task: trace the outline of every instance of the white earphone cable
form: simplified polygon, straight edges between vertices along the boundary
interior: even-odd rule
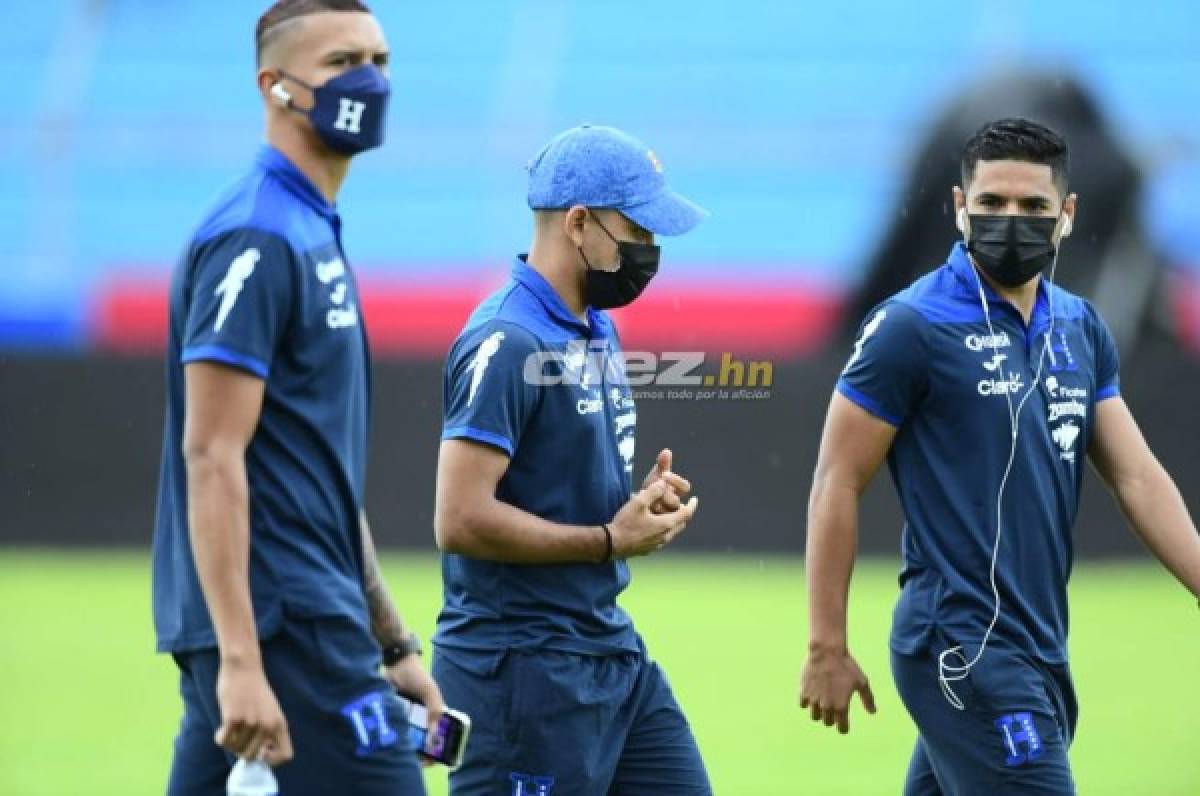
[[[1003,525],[1003,498],[1015,459],[1019,434],[1019,419],[1025,404],[1040,385],[1043,366],[1047,352],[1053,358],[1051,339],[1056,321],[1053,297],[1047,288],[1049,324],[1032,383],[1014,410],[1011,388],[1004,388],[1010,422],[1011,440],[1009,454],[996,497],[996,531],[992,554],[989,579],[994,600],[993,615],[975,655],[968,661],[960,644],[942,651],[938,658],[938,680],[944,696],[953,707],[965,711],[965,705],[954,691],[951,683],[964,680],[981,658],[999,618],[1001,604],[996,575]],[[988,330],[994,363],[1001,363],[995,332],[981,278],[972,262],[972,271],[976,279],[978,293]],[[1059,247],[1056,245],[1048,280],[1052,287],[1056,271]],[[999,372],[1009,386],[1016,383],[1013,373],[1006,374],[1002,368]],[[960,663],[949,663],[947,659],[955,656]],[[964,245],[966,245],[966,232],[964,223]]]

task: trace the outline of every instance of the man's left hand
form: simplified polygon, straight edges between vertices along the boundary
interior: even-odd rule
[[[645,479],[641,488],[645,489],[660,479],[666,482],[669,488],[661,498],[651,508],[652,514],[663,514],[677,510],[687,498],[691,491],[691,484],[687,479],[672,471],[673,455],[671,449],[663,449],[656,458],[655,465]]]

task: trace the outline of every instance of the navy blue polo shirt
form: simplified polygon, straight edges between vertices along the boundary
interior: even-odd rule
[[[189,545],[186,471],[182,451],[185,404],[184,365],[194,362],[214,362],[250,373],[266,382],[260,421],[244,458],[249,489],[250,585],[260,638],[275,632],[285,613],[300,616],[341,615],[369,627],[363,584],[359,512],[363,502],[369,410],[369,360],[356,283],[341,246],[339,216],[309,180],[280,152],[267,146],[250,171],[225,193],[195,233],[172,278],[167,363],[167,406],[153,554],[153,613],[160,652],[214,647],[215,637]]]
[[[1014,306],[983,284],[995,335],[989,332],[979,297],[979,281],[962,243],[955,245],[947,262],[868,314],[837,388],[842,395],[898,429],[887,460],[904,511],[902,593],[894,615],[891,644],[898,653],[913,654],[923,650],[935,625],[973,656],[994,612],[989,570],[996,533],[996,499],[1011,447],[1009,397],[1014,408],[1030,394],[1019,419],[1018,446],[1003,500],[1003,532],[996,571],[1002,611],[994,634],[1048,663],[1065,663],[1068,616],[1066,588],[1072,565],[1072,538],[1097,403],[1118,395],[1118,355],[1111,335],[1090,303],[1042,280],[1028,327]],[[1034,377],[1048,336],[1050,341],[1039,380]]]
[[[498,448],[511,459],[497,489],[497,498],[545,519],[563,524],[596,525],[609,522],[630,497],[636,426],[636,413],[614,328],[606,313],[589,308],[586,323],[573,315],[548,282],[521,257],[516,260],[510,281],[477,308],[452,347],[445,366],[443,439],[466,439]],[[516,648],[540,648],[588,654],[605,654],[638,649],[631,620],[615,600],[631,579],[626,562],[519,565],[448,554],[443,556],[444,601],[434,642],[444,649],[492,651]]]

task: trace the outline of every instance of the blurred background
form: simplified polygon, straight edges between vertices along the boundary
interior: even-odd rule
[[[1185,398],[1196,381],[1200,326],[1200,5],[1158,0],[1133,14],[1094,3],[934,2],[903,9],[891,3],[469,1],[449,10],[438,2],[376,2],[395,52],[388,144],[356,162],[341,199],[348,252],[366,288],[365,312],[379,366],[371,507],[385,542],[428,548],[442,357],[474,303],[501,282],[530,235],[523,165],[554,132],[586,120],[620,126],[645,139],[660,155],[674,183],[714,213],[694,234],[667,242],[662,276],[620,320],[628,348],[729,352],[776,362],[775,396],[754,406],[644,402],[640,451],[670,445],[710,499],[686,545],[705,548],[802,549],[801,505],[827,397],[853,328],[872,305],[942,261],[956,233],[949,210],[961,144],[984,120],[1017,112],[1043,120],[1069,136],[1081,209],[1077,231],[1063,251],[1059,281],[1095,300],[1121,342],[1126,394],[1182,481],[1195,470],[1190,435],[1166,432],[1197,427]],[[0,42],[8,99],[0,116],[0,232],[11,258],[0,283],[0,502],[5,508],[0,540],[146,543],[150,527],[161,429],[165,286],[193,226],[217,192],[247,167],[261,139],[261,108],[254,81],[252,28],[261,3],[46,0],[12,5]],[[1114,553],[1134,551],[1106,498],[1095,512],[1090,492],[1080,551]],[[866,548],[892,553],[898,528],[887,489],[869,507]]]
[[[790,591],[772,605],[787,628],[777,647],[789,679],[799,669],[803,621],[799,560],[804,541],[804,506],[823,413],[853,330],[870,306],[941,262],[956,236],[950,206],[961,144],[982,122],[1004,115],[1028,115],[1064,132],[1072,148],[1072,187],[1080,196],[1079,220],[1059,263],[1059,282],[1095,301],[1120,342],[1123,393],[1191,505],[1200,497],[1196,402],[1200,380],[1200,6],[1192,0],[1154,0],[1139,4],[1024,0],[808,3],[790,1],[378,0],[373,4],[394,48],[388,145],[357,160],[340,199],[347,251],[364,287],[366,320],[377,362],[369,505],[376,534],[403,571],[433,568],[431,519],[442,357],[473,305],[498,284],[531,235],[523,165],[553,133],[584,121],[613,124],[639,136],[657,152],[675,186],[713,212],[691,236],[665,241],[663,270],[644,297],[618,317],[628,350],[725,352],[775,364],[771,398],[757,401],[644,401],[639,407],[639,471],[666,445],[704,498],[704,509],[681,541],[678,571],[730,562],[775,562]],[[167,280],[188,236],[217,192],[249,165],[261,140],[261,107],[254,80],[253,24],[267,3],[226,0],[41,0],[7,4],[0,32],[0,233],[8,252],[0,281],[0,565],[0,611],[51,604],[55,578],[116,566],[131,597],[122,615],[160,679],[170,668],[149,656],[149,593],[139,591],[151,531],[161,433]],[[1075,539],[1081,559],[1112,558],[1083,574],[1121,606],[1143,592],[1178,603],[1183,594],[1149,566],[1101,485],[1091,477]],[[888,478],[879,477],[863,508],[862,549],[894,558],[901,523]],[[880,648],[894,586],[886,559],[875,566],[874,644]],[[901,720],[888,787],[828,784],[822,792],[893,793],[911,741]],[[1095,755],[1092,793],[1116,782],[1120,744]],[[1155,793],[1200,793],[1195,760],[1186,775],[1171,767]],[[744,791],[747,774],[721,774],[725,793],[793,793],[774,778]],[[167,686],[144,706],[148,719],[169,727],[178,717]],[[0,642],[0,666],[17,667],[24,648],[15,632]],[[1131,620],[1149,634],[1169,616],[1154,602]],[[791,717],[791,681],[769,696]],[[1145,645],[1183,644],[1177,624]],[[1194,738],[1200,723],[1180,715],[1175,734]],[[1110,728],[1137,718],[1128,705],[1112,712]],[[19,740],[0,751],[27,753]],[[887,682],[882,656],[873,676]]]

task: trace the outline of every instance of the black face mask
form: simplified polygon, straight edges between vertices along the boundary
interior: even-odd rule
[[[1059,218],[1011,215],[971,215],[969,217],[970,224],[967,248],[983,271],[998,283],[1007,287],[1017,287],[1027,282],[1053,262],[1056,250],[1053,237]]]
[[[586,300],[589,305],[597,309],[608,309],[626,306],[637,298],[656,274],[660,263],[661,248],[656,245],[617,240],[599,220],[594,220],[617,245],[619,264],[617,271],[606,271],[592,268],[580,246],[579,251],[587,267],[586,276]]]

